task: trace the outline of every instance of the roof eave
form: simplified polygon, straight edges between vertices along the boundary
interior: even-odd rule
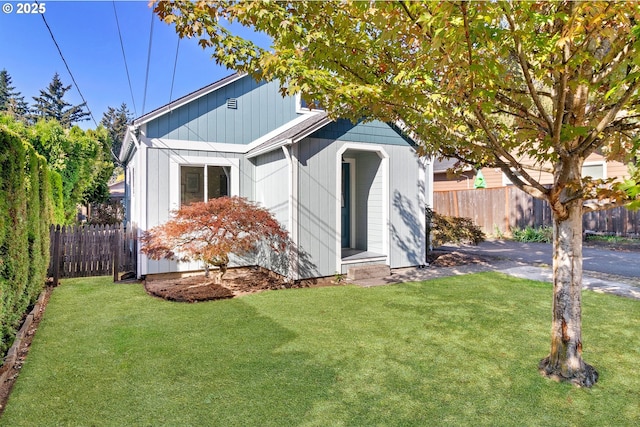
[[[128,126],[123,141],[118,158],[121,163],[126,166],[130,160],[133,152],[133,148],[137,145],[137,139],[135,135],[135,128],[132,126]]]
[[[157,118],[167,113],[183,106],[199,98],[230,84],[246,76],[246,73],[235,73],[180,98],[154,110],[132,121],[134,126],[139,126]]]
[[[327,117],[311,126],[305,129],[296,135],[292,137],[288,138],[284,138],[278,142],[254,151],[247,153],[246,157],[250,159],[271,152],[280,148],[284,146],[293,144],[298,142],[320,129],[330,123],[332,120]]]

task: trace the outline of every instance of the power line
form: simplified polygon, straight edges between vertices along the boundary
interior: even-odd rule
[[[39,14],[42,18],[45,25],[48,30],[51,37],[67,70],[76,88],[88,111],[90,116],[94,123],[97,129],[98,125],[93,114],[76,81],[64,56],[63,55],[61,50],[54,36],[52,31],[47,22],[45,18],[44,13]],[[35,2],[37,5],[38,3],[36,0]]]
[[[169,104],[171,104],[174,85],[176,70],[177,66],[178,56],[180,44],[180,38],[178,38],[178,40],[174,62],[173,72],[171,86],[170,91]]]
[[[147,91],[149,76],[150,62],[152,46],[152,40],[154,24],[154,14],[152,9],[151,12],[151,19],[150,36],[149,40],[148,53],[146,70],[144,90],[142,110],[142,116],[145,112],[145,108]]]
[[[129,72],[123,42],[117,13],[116,8],[115,0],[112,1],[113,6],[116,23],[122,52],[125,68],[127,78],[131,96],[134,112],[134,114],[137,118],[137,113],[133,91]]]

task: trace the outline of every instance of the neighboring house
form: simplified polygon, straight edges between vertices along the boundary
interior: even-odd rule
[[[116,202],[124,203],[125,193],[125,182],[122,180],[109,184],[108,189],[109,187],[109,195],[110,193],[109,200]]]
[[[382,263],[394,268],[425,264],[426,241],[424,206],[431,188],[429,165],[417,156],[414,143],[393,126],[378,121],[354,124],[345,120],[331,121],[323,111],[303,108],[298,97],[281,97],[278,82],[257,83],[246,75],[234,74],[136,119],[125,136],[120,157],[126,169],[126,210],[128,219],[142,232],[167,221],[172,211],[187,203],[225,195],[243,196],[268,208],[289,232],[297,250],[285,261],[261,254],[252,259],[235,260],[236,264],[261,265],[293,279],[328,276],[346,272],[350,267],[370,263]],[[138,276],[162,273],[201,270],[203,265],[166,260],[154,261],[139,254]]]
[[[439,161],[434,162],[433,167],[434,191],[445,191],[473,189],[476,172],[470,166],[467,170],[456,176],[451,176],[446,172],[449,168],[453,167],[457,160],[453,159],[444,159]],[[585,161],[583,167],[583,176],[590,176],[597,179],[615,177],[621,178],[628,175],[628,171],[627,166],[622,163],[615,161],[611,161],[607,162],[603,156],[594,152]],[[507,177],[499,168],[482,168],[481,170],[485,180],[486,188],[494,188],[512,185],[511,181]],[[548,184],[552,184],[552,176],[547,173],[539,173],[534,176],[540,179],[540,183],[544,185]]]

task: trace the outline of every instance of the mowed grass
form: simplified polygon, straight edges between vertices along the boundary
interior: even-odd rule
[[[537,362],[548,353],[550,335],[551,285],[490,273],[485,273],[369,289],[351,286],[272,291],[231,300],[193,304],[171,303],[147,296],[140,285],[111,284],[110,278],[68,280],[55,290],[0,424],[9,426],[88,425],[351,426],[504,425],[613,426],[636,425],[640,422],[640,302],[586,291],[583,296],[584,357],[600,371],[600,382],[590,390],[545,380],[537,371]]]

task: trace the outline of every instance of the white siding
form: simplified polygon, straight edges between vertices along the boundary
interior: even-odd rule
[[[356,248],[385,255],[387,251],[384,245],[384,233],[389,232],[384,222],[384,212],[387,208],[384,204],[384,175],[382,165],[382,160],[376,152],[351,152],[347,155],[355,158],[356,176],[355,195],[356,201],[355,205],[356,225]]]
[[[391,268],[420,265],[425,263],[426,248],[425,227],[425,185],[424,176],[420,172],[420,160],[412,148],[399,146],[386,146],[390,159],[390,222],[389,227],[391,234]]]
[[[255,176],[255,201],[271,211],[279,222],[287,229],[289,229],[289,179],[290,173],[287,160],[282,150],[278,150],[261,156],[256,159]]]
[[[335,262],[336,257],[335,248],[337,229],[335,214],[336,205],[339,201],[335,193],[336,161],[337,143],[328,140],[306,139],[300,144],[299,153],[299,184],[297,197],[299,201],[299,248],[314,265],[305,268],[319,276],[330,276],[339,270]],[[302,277],[313,277],[308,275],[301,271]]]
[[[192,150],[171,150],[155,148],[149,148],[147,152],[147,177],[146,200],[147,211],[144,231],[167,221],[170,217],[171,211],[178,208],[178,200],[180,181],[176,172],[180,164],[197,162],[200,158],[203,164],[218,158],[227,159],[237,166],[238,171],[232,179],[240,182],[232,182],[231,187],[237,189],[234,194],[253,199],[253,186],[254,167],[252,163],[236,153],[227,153]],[[138,269],[144,274],[151,274],[199,270],[204,267],[199,263],[195,262],[187,263],[167,260],[153,261],[143,257],[141,262],[146,262],[146,266]],[[251,264],[253,260],[247,260],[243,263]]]

